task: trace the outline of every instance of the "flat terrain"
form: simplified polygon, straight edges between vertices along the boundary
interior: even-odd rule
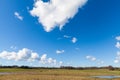
[[[27,69],[11,68],[0,68],[0,80],[111,80],[109,79],[104,79],[94,78],[91,76],[97,76],[104,75],[102,76],[111,75],[120,76],[120,71],[110,71],[106,69],[102,69],[90,70],[76,70],[60,69]],[[120,78],[116,78],[118,79],[111,79],[114,80],[120,80]]]

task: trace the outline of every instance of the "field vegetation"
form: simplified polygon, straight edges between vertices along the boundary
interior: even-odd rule
[[[94,76],[101,76],[101,75],[105,76],[109,75],[120,76],[120,71],[118,70],[101,69],[68,69],[64,68],[66,69],[62,68],[0,68],[0,80],[111,80],[109,79],[102,79],[91,77]],[[115,78],[117,79],[111,79],[114,80],[120,80],[120,78]]]

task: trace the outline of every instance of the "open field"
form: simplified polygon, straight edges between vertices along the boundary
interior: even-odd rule
[[[27,69],[11,68],[0,68],[0,73],[9,73],[7,74],[0,74],[0,80],[111,80],[109,79],[103,79],[93,78],[90,76],[104,75],[102,76],[107,75],[115,75],[120,76],[120,71],[112,71],[105,69],[88,70],[76,70],[60,69]],[[120,80],[120,78],[116,78],[118,79],[111,79],[114,80]]]

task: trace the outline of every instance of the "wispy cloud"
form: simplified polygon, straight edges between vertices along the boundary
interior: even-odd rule
[[[105,62],[101,60],[96,58],[97,57],[92,56],[88,56],[90,55],[86,56],[86,59],[91,60],[89,61],[95,62],[100,65],[101,64],[103,64]]]
[[[120,41],[120,36],[118,36],[117,35],[116,40]]]
[[[120,51],[118,51],[116,57],[114,61],[114,63],[120,63]]]
[[[61,60],[59,63],[60,67],[63,63]]]
[[[10,49],[16,50],[18,48],[15,46],[10,46]]]
[[[120,51],[118,50],[115,58],[114,63],[120,63]],[[115,46],[116,48],[120,49],[120,41],[119,43],[120,39],[120,36],[118,36],[115,38],[117,41],[117,42]]]
[[[117,41],[115,47],[119,49],[120,49],[120,36],[118,36],[115,38]]]
[[[18,12],[14,12],[15,17],[19,19],[19,20],[23,20],[23,18]]]
[[[102,65],[100,64],[104,64],[104,61],[100,60],[97,60],[97,64]]]
[[[95,57],[91,56],[86,56],[86,60],[87,59],[91,61],[95,61],[97,59]]]
[[[59,54],[66,52],[63,50],[56,50],[56,53]]]
[[[72,36],[66,35],[63,36],[63,37],[71,40],[72,43],[75,43],[79,40],[77,38]]]
[[[65,35],[62,37],[67,38],[71,38],[71,36]]]
[[[114,63],[120,63],[120,51],[118,49],[117,54],[115,58]],[[115,38],[117,41],[117,42],[115,46],[116,48],[120,49],[120,41],[119,43],[120,39],[120,36],[118,36]]]
[[[116,48],[120,49],[120,42],[117,42],[115,46]]]
[[[43,26],[45,30],[45,31],[49,32],[55,28],[55,27],[59,27],[61,30],[63,26],[67,23],[69,19],[73,18],[78,11],[78,9],[82,7],[87,1],[88,0],[74,0],[76,1],[72,0],[50,0],[49,2],[45,2],[41,0],[35,0],[34,6],[32,10],[30,12],[31,15],[34,16],[38,17],[39,24],[40,22]]]

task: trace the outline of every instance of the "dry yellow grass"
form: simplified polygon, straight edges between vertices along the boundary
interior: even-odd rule
[[[1,72],[1,69],[0,70],[1,73],[2,71],[5,72],[12,72],[12,74],[0,75],[0,80],[109,80],[107,79],[92,78],[91,76],[102,75],[118,75],[118,76],[120,75],[120,71],[116,71],[102,70],[75,70],[59,69],[10,69],[4,70],[3,68]],[[120,80],[120,78],[118,79],[112,79],[115,80]]]

